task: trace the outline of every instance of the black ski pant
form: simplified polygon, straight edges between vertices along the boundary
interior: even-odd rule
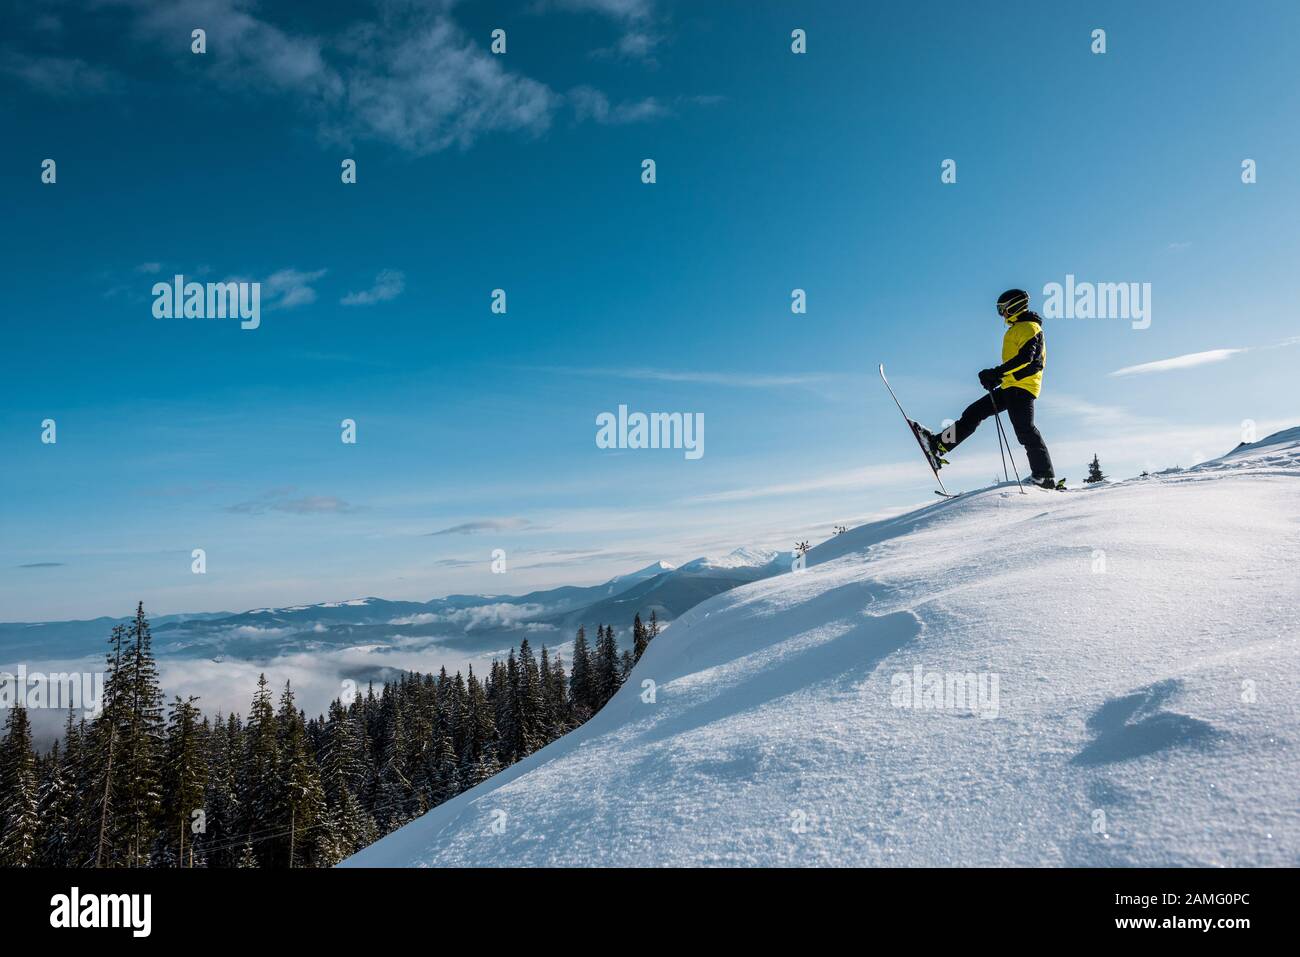
[[[941,435],[948,448],[953,449],[972,434],[980,423],[1000,410],[1008,414],[1016,439],[1024,448],[1034,478],[1054,477],[1053,467],[1047,447],[1034,421],[1034,408],[1035,398],[1029,391],[1016,387],[1000,388],[971,403],[951,428]]]

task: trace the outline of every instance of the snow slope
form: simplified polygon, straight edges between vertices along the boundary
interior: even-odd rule
[[[1183,472],[1062,493],[996,487],[849,531],[811,551],[808,568],[739,587],[695,607],[651,645],[626,687],[587,725],[357,854],[343,866],[538,865],[1300,865],[1300,429]],[[985,694],[962,708],[926,692],[944,675],[969,675]],[[645,681],[656,683],[653,704],[641,697]]]

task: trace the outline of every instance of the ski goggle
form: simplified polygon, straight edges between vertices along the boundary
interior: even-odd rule
[[[1018,314],[1026,309],[1029,303],[1029,298],[1027,295],[998,303],[996,307],[999,315],[1005,318],[1011,318]]]

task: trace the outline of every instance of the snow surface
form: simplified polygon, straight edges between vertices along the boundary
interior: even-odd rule
[[[580,729],[360,852],[343,866],[548,865],[1300,865],[1300,430],[1291,430],[1181,473],[1060,492],[994,487],[838,535],[809,552],[807,571],[779,575],[719,595],[692,609],[655,641],[611,704]],[[933,676],[973,674],[986,695],[964,710],[903,693],[919,667],[924,690]],[[653,704],[642,699],[646,681],[656,683]]]

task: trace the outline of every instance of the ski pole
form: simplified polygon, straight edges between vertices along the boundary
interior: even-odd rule
[[[997,431],[999,444],[999,450],[1004,472],[1004,480],[1009,482],[1010,478],[1007,468],[1006,455],[1007,457],[1006,438],[1001,425],[1000,416],[996,420]]]
[[[996,413],[996,417],[997,425],[1000,438],[1000,449],[1005,445],[1006,454],[1011,460],[1012,470],[1016,475],[1018,487],[1023,494],[1027,494],[1024,489],[1019,476],[1010,447],[1008,439],[1000,419],[1000,413]]]
[[[1022,494],[1028,494],[1024,488],[1014,462],[1014,457],[1011,452],[1001,421],[1000,414],[1000,410],[997,405],[993,390],[989,390],[990,400],[995,410],[995,414],[998,430],[1003,442],[1006,444],[1008,457],[1010,457],[1013,471],[1016,475],[1018,488]]]
[[[997,431],[999,443],[999,450],[1004,472],[1004,481],[1009,481],[1009,475],[1007,469],[1005,446],[1005,438],[1001,426],[1000,417],[997,422]],[[995,402],[994,406],[996,410]]]

